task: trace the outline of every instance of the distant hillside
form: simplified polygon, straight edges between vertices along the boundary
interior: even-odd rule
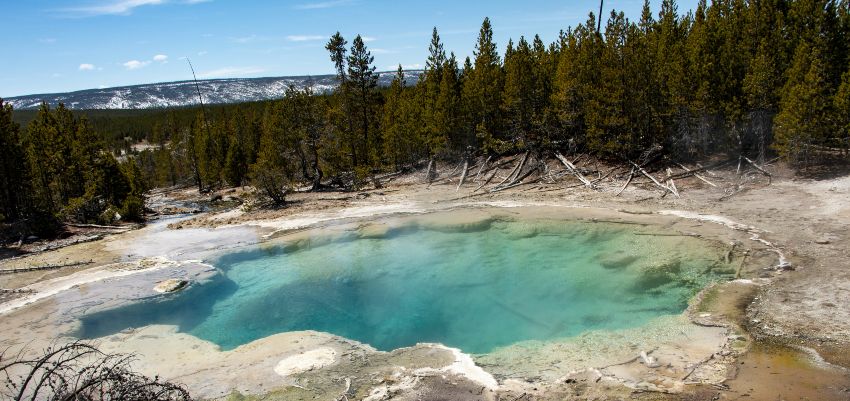
[[[12,97],[5,100],[17,110],[36,109],[44,100],[52,105],[63,103],[68,107],[74,109],[143,109],[187,106],[199,104],[194,81],[178,81],[174,82],[147,84],[99,89],[91,89],[65,93],[40,94]],[[334,75],[219,79],[198,80],[205,104],[227,104],[266,100],[282,97],[285,90],[290,84],[301,89],[311,84],[317,93],[331,91],[336,87],[337,83]],[[379,86],[389,86],[396,72],[379,72]],[[408,84],[414,84],[419,78],[421,71],[410,71],[405,73]]]

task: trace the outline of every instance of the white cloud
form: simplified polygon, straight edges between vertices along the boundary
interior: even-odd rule
[[[78,17],[105,15],[130,15],[134,9],[138,7],[150,5],[159,5],[165,3],[165,0],[111,0],[109,1],[101,1],[99,4],[79,7],[68,8],[61,10],[72,16],[80,16]]]
[[[164,63],[167,62],[169,56],[161,54],[158,54],[153,57],[153,61]]]
[[[173,3],[189,5],[199,4],[208,2],[213,0],[116,0],[100,0],[99,2],[91,5],[67,8],[56,10],[66,16],[73,17],[90,17],[104,15],[130,15],[137,7],[160,5],[168,3]]]
[[[205,51],[200,51],[196,54],[199,56],[203,56],[209,53],[208,52],[208,51],[203,50]]]
[[[370,49],[367,49],[373,54],[386,54],[397,53],[397,51],[387,49],[379,48],[374,48]]]
[[[240,37],[234,37],[230,38],[231,42],[243,44],[266,40],[267,38],[259,36],[255,34],[252,34],[252,35]]]
[[[37,40],[40,41],[38,42],[45,44],[53,44],[57,42],[57,39],[55,38],[42,38]]]
[[[326,37],[319,35],[289,35],[288,37],[287,35],[287,40],[294,42],[314,41],[321,40],[322,40]]]
[[[145,67],[150,64],[150,61],[149,61],[130,60],[122,64],[123,66],[129,70],[133,70],[138,69]]]
[[[82,63],[84,64],[80,64],[78,68],[81,71],[91,71],[95,69],[95,67],[93,64],[87,63]]]
[[[354,3],[354,0],[331,0],[329,1],[315,2],[296,5],[294,8],[301,10],[320,9],[324,9],[342,6]]]
[[[367,36],[361,36],[361,39],[366,43],[374,41],[378,40],[376,39],[378,38]]]
[[[239,77],[261,73],[267,71],[263,68],[257,67],[224,67],[219,69],[202,72],[198,74],[198,78],[216,78]]]

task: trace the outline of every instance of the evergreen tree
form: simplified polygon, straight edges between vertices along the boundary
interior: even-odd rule
[[[349,82],[346,64],[347,60],[347,42],[338,31],[329,41],[325,47],[329,52],[337,73],[338,89],[334,95],[333,103],[329,109],[329,117],[333,122],[339,135],[335,139],[335,147],[339,154],[334,156],[334,164],[339,165],[340,170],[345,168],[338,159],[347,155],[350,160],[350,169],[359,165],[358,152],[358,139],[355,133],[354,112],[352,102],[352,88]],[[347,151],[342,149],[347,146]]]
[[[432,135],[427,138],[427,147],[432,157],[450,145],[455,149],[463,149],[468,143],[461,132],[462,125],[460,105],[461,101],[461,84],[457,60],[453,52],[442,66],[442,75],[440,80],[439,93],[436,103],[435,124],[438,129],[436,135]]]
[[[3,149],[3,156],[0,160],[0,222],[17,220],[26,214],[29,175],[24,151],[21,145],[20,128],[18,124],[14,122],[12,106],[0,99],[0,149]]]
[[[625,66],[624,70],[626,86],[626,107],[631,129],[630,143],[634,151],[647,149],[664,141],[662,134],[660,115],[661,99],[661,93],[653,78],[655,73],[656,65],[656,59],[655,54],[652,50],[652,30],[655,24],[648,0],[646,0],[642,9],[641,18],[637,24],[631,24],[628,29],[627,41],[623,49],[623,55]]]
[[[388,91],[385,96],[385,101],[382,116],[383,120],[381,126],[383,141],[382,139],[384,158],[397,170],[408,161],[406,156],[411,152],[406,141],[409,137],[405,131],[405,125],[403,122],[405,110],[405,78],[402,66],[399,65],[395,76]]]
[[[535,69],[535,63],[530,46],[525,39],[521,37],[515,50],[510,42],[505,55],[504,69],[505,73],[503,100],[503,110],[505,117],[505,128],[509,134],[507,139],[518,148],[527,148],[528,136],[533,129],[533,120],[534,116],[536,84]]]
[[[627,36],[627,27],[624,14],[612,11],[607,23],[605,33],[605,42],[602,50],[598,86],[590,92],[586,108],[587,130],[586,136],[589,149],[611,155],[627,155],[635,150],[630,147],[632,141],[629,135],[631,133],[626,114],[626,88],[630,84],[626,83],[624,50]]]
[[[841,84],[838,89],[834,97],[833,104],[836,123],[836,131],[831,145],[840,147],[846,150],[850,147],[850,67],[843,75]]]
[[[481,141],[481,148],[486,152],[493,152],[500,153],[509,150],[513,145],[500,131],[501,116],[500,111],[502,102],[503,78],[501,63],[493,37],[493,32],[489,18],[485,18],[480,29],[478,39],[474,53],[475,58],[474,65],[465,78],[463,88],[463,96],[472,130]]]
[[[445,142],[439,139],[444,135],[445,128],[439,120],[438,114],[437,103],[440,96],[441,83],[443,76],[443,68],[446,62],[446,55],[439,35],[436,26],[432,32],[432,36],[429,48],[429,55],[425,64],[425,70],[421,80],[420,87],[418,91],[422,105],[422,114],[424,128],[423,135],[425,138],[425,142],[428,147],[427,152],[429,157],[434,157],[441,147],[433,148],[429,146]]]
[[[364,164],[369,167],[371,157],[373,153],[377,154],[378,147],[370,139],[370,133],[376,129],[374,113],[377,104],[375,94],[378,76],[373,65],[374,58],[368,50],[362,38],[359,34],[353,41],[347,61],[348,67],[348,76],[350,80],[352,112],[355,120],[355,126],[360,136]]]
[[[788,79],[783,91],[779,112],[776,118],[774,146],[779,153],[797,164],[807,164],[810,160],[810,146],[820,144],[830,137],[831,128],[825,119],[832,114],[828,70],[819,48],[804,41],[798,47],[791,67],[787,73]]]

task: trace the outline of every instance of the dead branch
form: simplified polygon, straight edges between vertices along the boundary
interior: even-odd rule
[[[487,158],[481,166],[478,171],[473,182],[478,182],[480,176],[482,172],[486,167],[489,161],[491,160],[492,156],[488,156]]]
[[[634,176],[635,170],[633,166],[632,168],[628,178],[625,183],[615,195],[615,196],[619,196],[626,188],[632,180]]]
[[[690,174],[704,182],[713,187],[717,187],[717,185],[708,180],[699,174],[695,171],[688,169],[687,167],[680,163],[676,162],[675,164],[686,171],[686,173]],[[682,177],[686,177],[688,175],[686,175]],[[671,175],[671,179],[674,178]]]
[[[486,185],[490,183],[490,181],[494,178],[498,171],[498,168],[494,168],[492,171],[494,172],[482,183],[472,192],[476,192]]]
[[[769,178],[769,185],[772,181],[772,175],[759,166],[754,162],[748,158],[743,156],[742,156],[744,160],[748,162],[751,165],[757,170]]]
[[[30,359],[23,357],[23,351],[6,360],[5,353],[0,354],[0,377],[4,383],[4,399],[19,401],[51,400],[72,401],[86,400],[91,401],[121,400],[136,401],[188,401],[192,399],[187,390],[181,386],[140,375],[129,370],[132,356],[119,354],[113,355],[106,354],[91,345],[79,342],[76,342],[49,348],[41,356]]]
[[[610,169],[604,174],[600,173],[599,177],[591,181],[592,185],[602,181],[608,177],[615,171],[620,168],[618,167],[614,167]]]
[[[714,352],[711,355],[696,363],[694,365],[689,371],[681,380],[685,380],[689,378],[696,370],[698,368],[714,358],[715,356]]]
[[[746,249],[748,250],[745,250],[742,257],[738,268],[736,272],[736,279],[742,278],[741,277],[742,269],[743,269],[745,261],[750,252],[750,249]]]

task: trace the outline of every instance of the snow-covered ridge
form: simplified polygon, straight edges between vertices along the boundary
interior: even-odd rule
[[[4,100],[16,109],[37,109],[43,101],[54,106],[61,102],[71,109],[143,109],[188,106],[198,104],[198,98],[194,81],[171,82],[86,90],[64,93],[40,94],[11,97]],[[286,88],[291,85],[300,89],[311,85],[316,93],[330,92],[337,87],[337,81],[334,75],[320,75],[316,76],[306,76],[251,78],[214,79],[198,81],[205,104],[224,104],[266,100],[283,97]],[[379,72],[379,86],[389,86],[396,72]],[[415,84],[422,72],[418,71],[409,71],[405,73],[408,85]]]

